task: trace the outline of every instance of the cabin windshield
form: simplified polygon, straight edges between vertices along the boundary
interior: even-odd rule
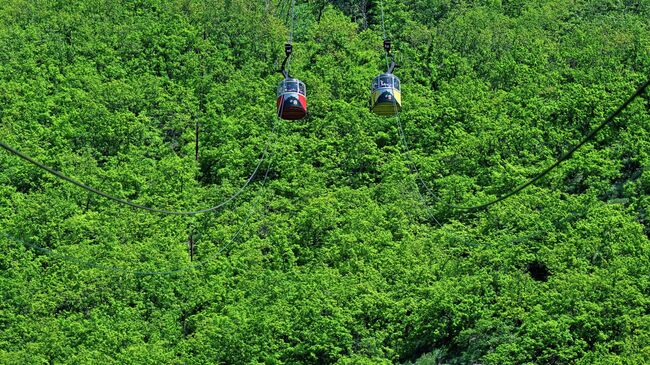
[[[395,76],[391,74],[383,74],[376,77],[372,82],[372,90],[375,90],[385,88],[394,88],[400,91],[400,79]]]
[[[286,93],[299,93],[306,96],[306,88],[305,84],[295,79],[289,80],[283,80],[277,90],[277,94],[280,95]]]
[[[387,88],[392,87],[392,78],[389,76],[381,76],[379,79],[379,88]]]
[[[288,92],[298,92],[298,83],[296,82],[288,82],[286,83],[285,84],[285,91]]]
[[[400,83],[399,79],[395,76],[391,74],[385,74],[377,77],[373,80],[372,87],[373,89],[382,88],[393,88],[400,89]]]

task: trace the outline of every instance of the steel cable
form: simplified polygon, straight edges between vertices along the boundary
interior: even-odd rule
[[[253,204],[253,206],[242,223],[228,241],[220,247],[218,251],[211,255],[207,258],[195,263],[176,270],[160,271],[138,271],[125,269],[114,266],[103,265],[90,261],[85,261],[66,255],[58,253],[53,250],[39,246],[33,243],[21,239],[6,233],[1,234],[9,239],[48,255],[61,260],[80,266],[118,273],[140,276],[162,276],[182,274],[203,266],[225,251],[225,249],[237,240],[243,230],[248,224],[261,201],[262,193],[258,197],[259,201]],[[261,185],[264,187],[271,167],[271,163],[269,163]],[[271,160],[273,154],[272,152],[268,159]]]
[[[35,160],[29,156],[0,141],[0,147],[12,154],[34,165],[63,180],[90,192],[108,199],[134,208],[151,212],[172,215],[193,215],[211,212],[215,211],[225,206],[239,196],[248,186],[254,179],[258,172],[260,167],[267,155],[269,147],[272,139],[277,139],[277,135],[275,132],[276,124],[274,123],[267,144],[253,172],[239,190],[222,202],[214,206],[203,209],[191,211],[174,211],[149,207],[135,203],[131,201],[119,198],[104,192],[85,184],[62,173]]]
[[[53,250],[42,247],[4,232],[1,234],[7,238],[43,253],[64,261],[80,266],[118,273],[140,276],[159,276],[176,275],[186,273],[193,269],[199,268],[209,262],[222,253],[239,238],[240,234],[247,225],[261,202],[263,193],[258,194],[258,202],[254,203],[246,217],[235,233],[231,237],[218,251],[203,260],[176,270],[158,271],[139,271],[124,269],[114,266],[101,265],[91,261],[84,261],[70,256],[57,253]],[[267,159],[268,163],[261,185],[263,190],[268,180],[269,174],[272,167],[275,147],[273,147]],[[273,146],[277,144],[277,139]],[[276,120],[280,118],[276,117]]]
[[[603,129],[612,123],[614,119],[618,116],[637,98],[642,95],[650,84],[650,79],[648,79],[622,104],[613,112],[600,124],[586,135],[579,143],[575,145],[548,167],[529,180],[509,192],[498,197],[488,202],[472,206],[463,206],[451,204],[444,201],[436,194],[432,190],[424,180],[419,172],[415,163],[410,154],[411,153],[407,142],[405,136],[400,119],[399,114],[396,117],[398,124],[399,131],[402,136],[401,140],[404,147],[407,152],[407,157],[421,183],[429,194],[436,200],[449,208],[457,210],[470,211],[482,210],[507,199],[515,195],[541,179],[557,167],[563,162],[571,158],[574,153],[588,142],[594,139],[597,134]]]

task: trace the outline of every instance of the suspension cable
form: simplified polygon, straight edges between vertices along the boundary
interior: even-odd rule
[[[7,238],[55,258],[71,263],[75,265],[123,274],[128,274],[138,276],[167,276],[183,274],[203,266],[222,253],[239,238],[243,230],[248,224],[253,215],[259,208],[265,194],[261,192],[258,196],[257,202],[254,203],[244,220],[227,242],[220,247],[215,253],[204,259],[193,264],[175,270],[161,271],[135,271],[112,266],[102,265],[92,261],[85,261],[66,255],[57,253],[54,250],[42,247],[31,242],[26,241],[4,232],[1,234]],[[268,164],[262,181],[260,191],[265,188],[273,163],[273,159],[275,151],[275,146],[270,152],[267,160]]]
[[[408,156],[409,164],[409,171],[413,174],[414,172],[418,179],[410,180],[413,182],[414,192],[416,196],[422,205],[429,219],[436,223],[440,229],[445,229],[445,225],[438,219],[433,212],[431,207],[426,200],[420,189],[418,182],[424,183],[417,169],[417,167],[411,160],[410,156]],[[514,243],[526,241],[534,237],[545,233],[545,230],[540,229],[523,236],[507,241],[507,244],[510,245]],[[492,246],[491,244],[471,243],[467,240],[457,235],[452,233],[452,235],[457,241],[461,242],[468,247],[479,247]],[[397,118],[398,124],[398,136],[404,145],[407,145],[405,135],[399,118]],[[407,149],[406,151],[407,155],[410,155],[411,151]],[[396,105],[394,105],[395,111],[397,114]],[[567,218],[561,220],[565,221]]]
[[[383,0],[380,0],[381,17],[382,29],[384,44],[386,44],[387,39],[387,35],[385,27],[385,20],[384,13]],[[388,70],[389,68],[389,55],[387,50],[386,49],[385,56],[386,66]]]
[[[415,179],[415,176],[420,176],[417,172],[417,167],[413,164],[409,162],[409,172],[414,178],[412,181],[414,188],[415,193],[417,197],[422,204],[429,218],[437,224],[441,228],[443,228],[443,224],[438,220],[431,210],[431,208],[422,194],[417,179]],[[403,131],[400,127],[398,130],[398,137],[400,141],[404,138]],[[406,154],[410,154],[410,150],[406,150]],[[411,161],[410,156],[407,160]]]
[[[161,271],[136,271],[125,269],[118,267],[99,264],[93,261],[86,261],[75,258],[68,255],[58,253],[51,249],[45,248],[31,242],[18,238],[7,233],[2,233],[2,235],[9,239],[22,244],[33,249],[58,259],[80,266],[118,273],[139,276],[165,276],[182,274],[205,265],[223,252],[238,239],[244,229],[247,225],[260,204],[264,194],[260,193],[257,203],[255,202],[242,223],[226,243],[221,246],[217,252],[202,260],[190,265],[175,270]],[[269,162],[261,187],[265,187],[271,166]],[[273,153],[271,153],[270,159]]]
[[[293,42],[294,25],[295,11],[295,0],[292,0],[291,7],[291,21],[289,37],[289,42],[287,43],[292,44]]]
[[[603,129],[612,123],[614,119],[620,115],[634,100],[644,93],[646,89],[650,84],[650,79],[648,79],[622,104],[613,112],[599,125],[591,131],[577,144],[559,158],[551,165],[526,182],[520,185],[511,191],[496,198],[488,202],[472,206],[463,206],[451,204],[444,201],[437,195],[432,190],[424,180],[418,170],[416,165],[411,157],[409,147],[407,143],[399,116],[397,114],[398,127],[402,136],[402,144],[407,151],[407,156],[416,173],[418,178],[426,190],[435,200],[452,209],[466,211],[472,211],[481,210],[503,201],[517,194],[544,177],[563,162],[571,158],[574,153],[588,142],[594,139],[597,134]]]
[[[379,3],[380,3],[381,17],[382,26],[383,38],[385,41],[387,38],[385,26],[384,13],[383,0],[380,0]]]
[[[138,204],[131,201],[119,198],[104,192],[85,184],[62,173],[35,160],[29,156],[0,141],[0,147],[12,154],[63,180],[90,192],[108,199],[130,207],[151,212],[172,215],[194,215],[216,211],[229,203],[243,193],[243,192],[254,179],[257,174],[262,163],[265,159],[268,153],[269,148],[272,139],[277,139],[277,134],[275,133],[276,123],[274,122],[268,141],[262,155],[257,164],[254,170],[245,183],[240,188],[240,189],[227,199],[216,205],[208,208],[192,211],[174,211],[154,208]]]
[[[290,15],[290,26],[287,45],[286,43],[285,48],[285,53],[287,47],[292,47],[293,43],[294,28],[295,8],[295,0],[291,0]],[[291,58],[288,53],[285,60],[287,72],[285,75],[285,79],[289,75],[291,70],[290,66]],[[283,64],[283,71],[284,69],[284,62]]]
[[[440,229],[444,230],[446,225],[441,222],[435,215],[432,210],[432,209],[421,192],[417,179],[410,180],[413,184],[414,189],[414,194],[420,202],[424,209],[428,218],[436,224]],[[540,229],[522,236],[506,241],[506,245],[510,245],[519,242],[526,241],[534,237],[545,233],[546,231]],[[481,248],[482,247],[492,246],[492,244],[470,242],[466,239],[450,231],[451,236],[457,241],[462,243],[467,247]],[[400,139],[404,138],[403,130],[399,127],[398,132],[398,136]],[[413,175],[415,166],[410,164],[409,170]],[[410,154],[410,151],[406,152]]]

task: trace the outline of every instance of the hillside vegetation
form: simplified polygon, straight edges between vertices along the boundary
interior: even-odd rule
[[[650,363],[650,131],[650,92],[639,97],[606,129],[546,177],[508,200],[480,211],[453,210],[446,204],[477,205],[502,195],[542,171],[615,110],[650,74],[650,0],[384,0],[386,29],[397,57],[404,101],[400,119],[378,117],[367,111],[371,78],[384,71],[380,2],[373,0],[346,1],[297,0],[291,73],[307,85],[310,116],[300,121],[279,121],[275,116],[275,89],[290,25],[290,1],[202,0],[3,0],[0,5],[0,141],[69,176],[116,197],[158,209],[193,210],[213,206],[236,194],[260,165],[244,191],[215,212],[186,216],[158,214],[128,207],[80,189],[2,150],[0,159],[0,364],[637,364]],[[195,160],[195,126],[199,125],[199,152]],[[399,141],[400,122],[410,151]],[[423,181],[410,170],[413,160]]]

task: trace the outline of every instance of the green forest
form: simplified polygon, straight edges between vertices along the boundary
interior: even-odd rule
[[[650,364],[650,173],[650,90],[641,93],[603,129],[542,178],[504,200],[480,209],[461,209],[494,201],[543,172],[608,118],[650,78],[650,0],[65,0],[4,0],[0,2],[0,143],[0,200],[0,364],[391,364],[414,365],[465,364]],[[386,71],[383,35],[391,40],[402,92],[402,110],[396,118],[374,115],[368,107],[372,78]],[[307,86],[308,116],[297,121],[277,117],[276,94],[286,42],[294,46],[288,69]],[[8,148],[118,200],[111,200],[69,182],[11,152]]]

